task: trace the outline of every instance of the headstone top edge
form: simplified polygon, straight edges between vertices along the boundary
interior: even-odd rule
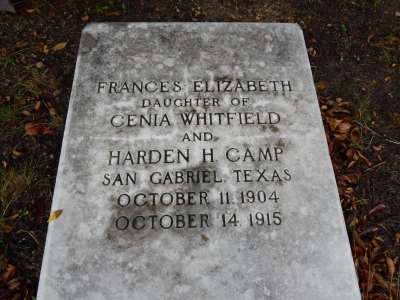
[[[267,27],[292,27],[297,30],[303,33],[301,26],[297,23],[271,22],[219,22],[211,21],[209,22],[92,22],[88,23],[83,27],[82,32],[89,32],[97,27],[102,26],[112,27],[129,26],[143,26],[143,25],[156,27],[157,26],[176,26],[180,25],[185,26],[197,26],[201,27],[212,26],[233,26],[231,25],[240,26],[244,26]]]

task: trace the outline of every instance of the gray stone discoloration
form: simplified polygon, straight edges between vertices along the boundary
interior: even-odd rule
[[[224,23],[101,23],[89,25],[83,30],[53,201],[52,210],[63,209],[62,215],[49,226],[38,296],[38,300],[53,299],[178,299],[359,300],[360,296],[331,164],[302,33],[299,26],[292,24]],[[97,93],[97,84],[101,81],[180,81],[183,86],[190,86],[194,80],[291,80],[293,92],[194,93],[189,91],[143,94],[119,94]],[[122,214],[167,214],[211,214],[210,227],[118,231],[115,227],[115,219]],[[179,114],[192,111],[201,112],[280,112],[281,123],[259,126],[183,126]],[[210,203],[206,205],[183,206],[119,207],[115,202],[119,194],[203,191],[209,192]],[[189,148],[192,154],[191,162],[176,164],[142,164],[123,166],[107,165],[107,155],[109,150],[169,149]],[[156,171],[216,170],[224,182],[155,185],[148,182],[149,173]],[[282,224],[278,226],[252,227],[245,222],[236,227],[223,228],[219,225],[222,214],[237,213],[242,219],[255,211],[282,211]],[[233,146],[240,148],[280,147],[285,151],[279,161],[250,161],[235,163],[223,159],[224,151]],[[188,96],[219,97],[223,104],[219,107],[177,107],[143,108],[139,105],[142,98],[183,98]],[[238,193],[243,190],[278,190],[280,201],[266,205],[234,202],[221,206],[216,199],[220,191]],[[173,126],[153,127],[128,127],[112,128],[109,117],[118,114],[168,114]],[[290,170],[291,180],[260,182],[235,182],[232,169],[243,169]],[[129,172],[138,172],[136,185],[112,187],[101,185],[105,173]],[[184,132],[211,131],[215,137],[209,142],[181,142]],[[214,148],[219,159],[214,163],[205,163],[199,160],[201,148]],[[227,105],[231,96],[252,98],[248,107],[234,107]]]

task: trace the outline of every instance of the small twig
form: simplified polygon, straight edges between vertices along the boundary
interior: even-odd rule
[[[370,148],[372,144],[373,138],[374,140],[374,135],[372,135],[367,147],[368,148]]]
[[[29,235],[36,243],[38,245],[40,245],[40,243],[37,238],[36,238],[32,232],[33,231],[20,230],[16,232],[16,234],[21,233],[25,233]]]
[[[394,139],[388,137],[383,134],[376,131],[377,130],[372,129],[365,124],[363,124],[359,122],[355,121],[355,123],[364,128],[365,128],[374,134],[384,138],[386,141],[397,145],[400,145],[400,141],[398,141]]]
[[[368,168],[364,171],[365,173],[370,171],[382,165],[386,164],[386,162],[384,161],[382,162],[381,162],[375,165],[370,167],[371,168]]]
[[[34,49],[33,47],[28,47],[18,50],[15,51],[8,54],[7,57],[15,56],[20,53],[27,50]]]
[[[400,145],[400,141],[399,141],[389,138],[386,137],[386,139],[385,137],[386,141],[390,142],[397,145]]]

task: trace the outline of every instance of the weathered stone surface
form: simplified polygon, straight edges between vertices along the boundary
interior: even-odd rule
[[[186,299],[359,300],[360,296],[339,199],[327,147],[302,32],[295,24],[223,23],[100,23],[87,26],[82,35],[53,201],[52,211],[63,209],[61,216],[49,224],[48,234],[38,294],[38,299]],[[202,98],[197,105],[164,107],[142,107],[143,102],[187,97]],[[183,114],[197,113],[210,122],[213,117],[213,125],[185,125],[182,118]],[[199,135],[203,132],[212,133],[212,141],[188,141],[194,132]],[[137,125],[140,114],[157,116],[150,120],[153,126]],[[132,82],[147,84],[147,91],[132,93]],[[231,195],[230,203],[220,201],[220,192]],[[208,89],[215,88],[218,80],[221,91],[207,92],[205,80],[209,82]],[[214,163],[202,155],[213,148]],[[161,202],[157,195],[153,206],[151,193],[166,194]],[[125,217],[136,222],[125,229]],[[185,183],[179,183],[179,174],[183,175]],[[254,191],[257,197],[253,204],[252,193],[247,191]],[[241,191],[246,195],[242,204]],[[238,107],[234,98],[241,99]],[[158,184],[160,178],[167,182]]]

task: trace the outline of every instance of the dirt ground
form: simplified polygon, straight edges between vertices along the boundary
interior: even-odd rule
[[[0,12],[0,244],[0,299],[35,299],[49,213],[67,109],[81,30],[88,22],[99,21],[227,21],[296,22],[303,28],[335,171],[363,299],[400,299],[400,98],[400,1],[369,0],[339,1],[325,0],[289,1],[221,0],[199,1],[182,0],[130,1],[18,1],[16,14]]]

